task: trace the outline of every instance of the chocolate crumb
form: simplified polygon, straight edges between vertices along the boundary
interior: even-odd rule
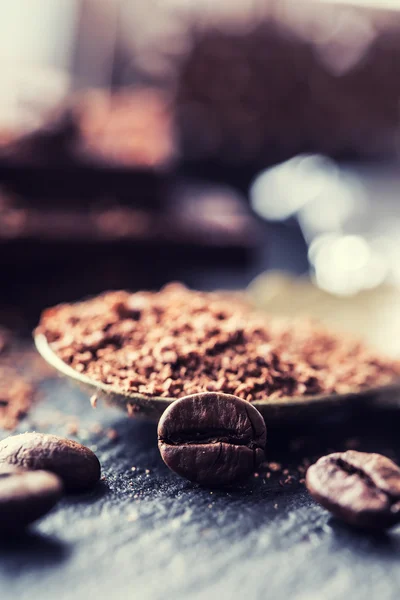
[[[70,435],[75,436],[78,434],[79,430],[79,426],[77,422],[70,422],[72,423],[68,423],[66,427],[66,431],[67,435]]]
[[[110,441],[116,441],[119,439],[119,435],[117,431],[114,429],[110,429],[112,428],[108,429],[107,428],[106,435]]]
[[[122,393],[137,393],[148,396],[177,398],[209,389],[238,396],[250,402],[263,399],[354,392],[395,382],[400,376],[400,362],[382,359],[370,351],[361,343],[330,332],[310,321],[299,320],[295,322],[255,314],[241,301],[223,294],[191,291],[179,284],[170,284],[157,293],[143,292],[132,294],[123,291],[107,293],[87,301],[71,305],[65,304],[46,310],[43,314],[37,332],[45,335],[54,352],[71,367],[95,380],[112,386]]]
[[[274,472],[278,472],[281,471],[282,467],[283,466],[279,463],[275,462],[269,462],[268,465],[269,469]]]
[[[284,480],[284,485],[289,485],[293,484],[294,480],[294,477],[290,475],[288,475]]]
[[[22,377],[16,370],[0,365],[0,427],[9,430],[13,430],[19,422],[29,411],[36,397],[36,391],[33,385]]]

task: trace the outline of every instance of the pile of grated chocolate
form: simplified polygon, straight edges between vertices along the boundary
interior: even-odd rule
[[[122,291],[107,293],[81,303],[61,305],[44,311],[37,332],[45,335],[53,350],[65,363],[93,379],[113,386],[122,392],[135,392],[149,396],[178,397],[206,390],[219,391],[234,394],[248,401],[329,393],[344,393],[392,383],[400,377],[400,362],[380,358],[360,343],[327,331],[314,323],[306,321],[286,321],[254,313],[240,300],[225,294],[192,291],[179,284],[170,284],[157,293],[147,292],[129,293]]]

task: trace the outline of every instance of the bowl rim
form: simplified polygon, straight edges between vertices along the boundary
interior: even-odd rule
[[[45,335],[37,332],[34,336],[34,342],[37,350],[45,361],[62,375],[72,380],[77,384],[86,389],[92,389],[94,394],[99,393],[108,397],[126,398],[128,405],[139,401],[141,405],[148,403],[153,405],[158,404],[168,405],[178,399],[172,397],[148,396],[138,393],[123,392],[114,386],[94,380],[77,371],[65,363],[52,349]],[[291,407],[296,408],[310,406],[315,404],[332,403],[340,404],[341,402],[364,397],[369,398],[384,394],[389,394],[400,391],[400,380],[394,383],[342,394],[330,394],[307,395],[291,397],[267,398],[250,403],[257,408],[265,407],[278,409],[283,407],[287,409]]]

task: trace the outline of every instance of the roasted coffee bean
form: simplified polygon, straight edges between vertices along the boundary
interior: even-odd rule
[[[162,459],[171,470],[192,481],[209,486],[229,485],[244,478],[254,471],[264,458],[266,439],[266,428],[263,418],[255,407],[235,396],[212,392],[205,392],[184,397],[172,403],[164,413],[158,425],[158,441]]]
[[[373,529],[383,529],[394,525],[400,521],[400,468],[388,458],[378,454],[358,452],[350,450],[342,453],[334,453],[321,458],[309,468],[306,478],[307,487],[312,497],[339,518],[354,526]]]
[[[63,486],[59,476],[45,471],[26,471],[7,465],[0,468],[0,535],[9,534],[23,529],[50,511],[62,496]]]
[[[21,435],[11,436],[0,442],[0,466],[7,464],[30,470],[42,470],[54,472],[62,479],[67,492],[78,492],[90,489],[99,481],[101,469],[99,461],[94,453],[88,448],[74,441],[48,434],[36,433],[26,433]]]

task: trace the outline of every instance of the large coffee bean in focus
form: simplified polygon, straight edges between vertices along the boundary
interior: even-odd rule
[[[230,485],[243,479],[254,471],[263,460],[266,442],[266,428],[263,418],[256,408],[249,403],[235,396],[219,393],[208,392],[186,396],[172,403],[161,417],[158,428],[158,440],[161,456],[168,467],[178,474],[192,481],[203,485],[214,486]]]
[[[100,464],[95,454],[88,448],[77,442],[59,437],[54,435],[38,433],[26,433],[6,438],[0,444],[0,465],[13,465],[28,470],[43,470],[52,472],[58,475],[62,480],[66,491],[71,492],[78,492],[90,489],[98,482],[101,472]]]
[[[350,450],[342,453],[334,453],[321,458],[309,468],[306,477],[306,485],[312,497],[337,517],[354,526],[371,529],[383,529],[393,526],[400,521],[400,469],[393,461],[379,454],[358,452]]]

